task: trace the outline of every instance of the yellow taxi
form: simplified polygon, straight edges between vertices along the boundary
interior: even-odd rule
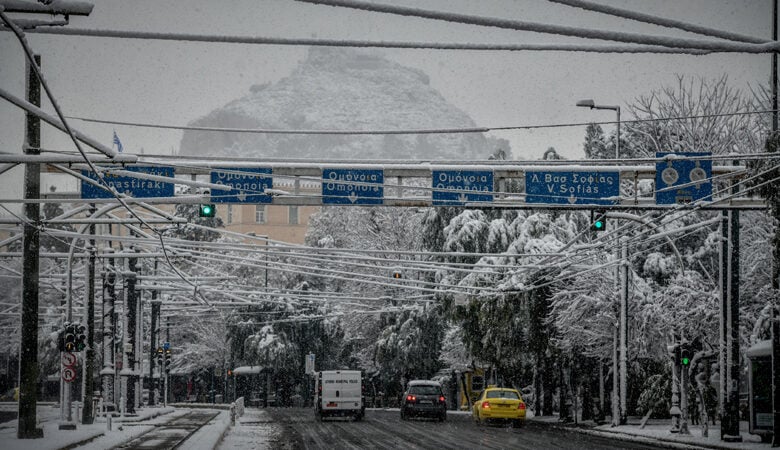
[[[502,388],[490,385],[484,390],[472,407],[472,414],[474,419],[477,424],[490,421],[510,421],[515,426],[520,426],[524,423],[526,416],[526,405],[518,391],[511,388]]]

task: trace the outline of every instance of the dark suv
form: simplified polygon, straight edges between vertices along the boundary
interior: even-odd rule
[[[424,416],[437,418],[441,421],[446,420],[446,403],[441,386],[438,382],[425,380],[413,380],[408,383],[406,391],[403,395],[400,412],[402,421],[414,416],[417,417]]]

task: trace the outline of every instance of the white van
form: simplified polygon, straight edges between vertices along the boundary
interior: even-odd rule
[[[315,376],[315,400],[314,404],[316,419],[322,421],[325,417],[352,416],[357,421],[361,421],[365,414],[365,401],[363,393],[363,383],[361,371],[355,370],[318,371]]]

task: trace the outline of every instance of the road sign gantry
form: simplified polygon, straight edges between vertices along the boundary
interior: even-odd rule
[[[216,159],[177,159],[173,166],[170,159],[139,156],[137,163],[124,167],[151,166],[173,171],[175,176],[203,177],[217,184],[223,183],[231,187],[230,191],[142,198],[143,202],[151,204],[210,203],[262,204],[296,206],[317,206],[326,205],[426,207],[431,206],[462,206],[473,208],[536,209],[584,209],[607,206],[611,209],[665,209],[686,207],[685,202],[692,201],[701,209],[761,209],[765,207],[763,200],[756,197],[730,197],[727,189],[718,195],[710,179],[715,178],[724,183],[747,174],[745,166],[713,166],[710,159],[703,163],[686,161],[685,154],[672,155],[656,164],[613,165],[584,161],[480,162],[384,162],[375,163],[339,162],[231,161]],[[677,181],[669,178],[673,170],[667,170],[662,186],[657,186],[653,191],[676,191],[671,194],[676,201],[668,201],[669,196],[641,195],[640,182],[658,183],[658,167],[663,164],[687,172],[686,178],[712,197],[712,201],[702,201],[680,193],[692,183],[676,186]],[[621,185],[630,185],[633,196],[619,195]],[[90,198],[89,202],[100,203],[115,201],[111,198]]]

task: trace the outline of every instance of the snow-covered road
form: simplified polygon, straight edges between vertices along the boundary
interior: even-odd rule
[[[545,448],[570,449],[598,448],[644,449],[659,448],[654,446],[580,434],[548,425],[531,421],[519,430],[504,426],[477,426],[468,414],[457,413],[449,414],[446,423],[430,420],[419,420],[401,421],[398,410],[368,410],[364,421],[359,422],[343,419],[335,419],[323,422],[317,422],[311,409],[287,408],[276,408],[267,410],[277,425],[283,429],[282,443],[286,441],[294,448],[319,449],[327,448],[382,449],[397,449],[486,448],[490,449],[513,448],[517,449],[524,448],[532,449]]]

